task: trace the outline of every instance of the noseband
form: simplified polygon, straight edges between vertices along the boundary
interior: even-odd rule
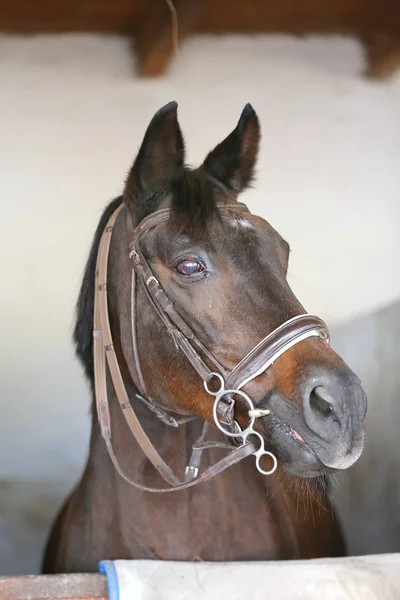
[[[181,350],[203,381],[206,391],[214,397],[213,414],[215,424],[235,445],[204,441],[208,425],[204,424],[202,435],[193,447],[192,455],[182,482],[160,456],[143,429],[132,406],[123,381],[113,344],[108,313],[107,286],[108,257],[112,232],[117,217],[125,205],[121,204],[111,216],[102,235],[97,256],[95,294],[93,339],[95,391],[98,418],[102,434],[112,461],[116,469],[127,482],[143,491],[162,493],[184,489],[213,478],[226,469],[251,454],[255,454],[257,470],[266,475],[271,474],[277,469],[277,458],[265,449],[263,437],[254,428],[256,419],[272,413],[267,409],[257,408],[251,398],[241,389],[247,384],[268,369],[276,359],[294,345],[312,336],[319,337],[329,342],[329,334],[326,324],[317,316],[306,314],[296,316],[281,325],[262,340],[231,371],[227,371],[197,337],[190,327],[181,317],[158,281],[140,247],[140,241],[149,230],[169,220],[173,209],[167,208],[158,210],[146,217],[133,229],[129,210],[125,207],[129,247],[129,255],[132,265],[131,306],[132,345],[133,350],[132,379],[139,392],[136,396],[168,426],[177,427],[194,417],[177,420],[149,397],[140,364],[137,340],[137,286],[142,285],[149,302],[171,336],[177,348]],[[164,488],[152,488],[133,481],[121,468],[115,455],[111,440],[111,424],[108,400],[106,361],[117,398],[130,430],[143,451],[170,487]],[[199,470],[202,450],[213,447],[221,447],[229,449],[229,454],[199,475]],[[234,417],[235,402],[238,397],[246,404],[250,421],[243,431]],[[232,204],[217,203],[219,211],[243,211],[250,212],[244,204],[236,202]],[[274,466],[268,471],[263,470],[260,464],[262,456],[270,456]],[[218,382],[219,387],[215,392],[211,388],[212,382]]]

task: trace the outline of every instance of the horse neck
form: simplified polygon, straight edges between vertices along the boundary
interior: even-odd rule
[[[108,455],[94,415],[89,462],[84,478],[84,484],[95,504],[100,521],[95,527],[105,530],[109,527],[121,532],[126,548],[124,555],[118,546],[116,551],[121,558],[157,558],[183,560],[193,560],[197,556],[195,549],[198,542],[201,549],[197,552],[203,560],[251,560],[293,558],[318,556],[326,541],[324,537],[329,536],[333,523],[330,504],[318,488],[309,489],[300,481],[290,480],[280,469],[269,478],[259,474],[251,457],[229,469],[212,482],[200,484],[189,490],[162,494],[143,493],[126,483],[115,470]],[[126,382],[128,392],[141,423],[164,459],[178,476],[182,476],[193,443],[199,435],[201,423],[194,421],[175,429],[167,427],[133,397],[135,389],[132,383]],[[110,393],[110,404],[114,449],[121,466],[130,478],[152,487],[163,487],[167,485],[142,452],[129,430],[115,395]],[[203,468],[221,458],[221,450],[204,451]],[[213,439],[220,440],[220,433],[214,426],[210,431]],[[204,542],[205,537],[212,539],[219,540],[215,547]],[[225,540],[234,537],[231,545]]]

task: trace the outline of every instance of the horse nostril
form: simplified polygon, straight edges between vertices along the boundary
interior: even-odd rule
[[[318,386],[311,391],[309,403],[312,410],[319,415],[322,415],[325,419],[331,416],[333,412],[332,404],[328,401],[329,395],[323,386]]]

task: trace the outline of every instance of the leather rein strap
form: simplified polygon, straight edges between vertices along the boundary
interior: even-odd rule
[[[181,490],[212,479],[226,469],[252,454],[256,454],[257,466],[262,473],[269,474],[276,468],[276,458],[270,453],[254,447],[247,439],[249,435],[255,433],[263,446],[261,435],[247,428],[242,437],[242,445],[236,447],[221,445],[230,449],[229,454],[197,477],[201,451],[207,447],[222,447],[219,442],[199,443],[193,447],[192,461],[187,469],[183,483],[160,456],[142,427],[130,402],[122,377],[115,352],[110,328],[107,295],[107,281],[108,259],[111,237],[115,222],[121,210],[125,207],[132,272],[131,305],[133,361],[132,370],[134,383],[140,393],[135,396],[145,403],[167,425],[177,426],[188,419],[177,421],[149,398],[140,365],[136,334],[137,306],[136,294],[138,282],[142,284],[148,300],[172,337],[204,382],[207,391],[216,398],[214,406],[214,415],[216,426],[233,439],[239,427],[234,420],[232,393],[236,392],[245,398],[255,413],[252,400],[239,389],[263,372],[285,351],[298,342],[311,336],[318,336],[329,341],[329,334],[325,323],[316,316],[305,314],[289,320],[263,339],[230,373],[224,369],[198,338],[178,313],[153,273],[140,247],[140,238],[153,228],[169,219],[173,210],[169,208],[161,209],[146,217],[133,229],[129,210],[122,203],[110,218],[101,238],[97,259],[95,293],[93,344],[96,406],[102,435],[115,468],[128,483],[143,491],[162,493]],[[108,401],[106,366],[106,360],[117,398],[129,428],[144,453],[171,488],[151,488],[133,481],[121,468],[114,453],[111,441],[111,424]],[[268,473],[259,468],[260,454],[269,454],[275,460],[275,468]],[[219,211],[232,210],[249,211],[245,205],[235,201],[235,204],[217,203]],[[221,380],[221,389],[215,394],[209,390],[207,384],[215,376]],[[212,371],[202,356],[214,366]]]

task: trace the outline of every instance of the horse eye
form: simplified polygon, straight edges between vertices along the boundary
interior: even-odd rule
[[[203,267],[195,258],[188,258],[179,263],[176,267],[177,270],[180,274],[188,276],[201,272],[205,269]]]

